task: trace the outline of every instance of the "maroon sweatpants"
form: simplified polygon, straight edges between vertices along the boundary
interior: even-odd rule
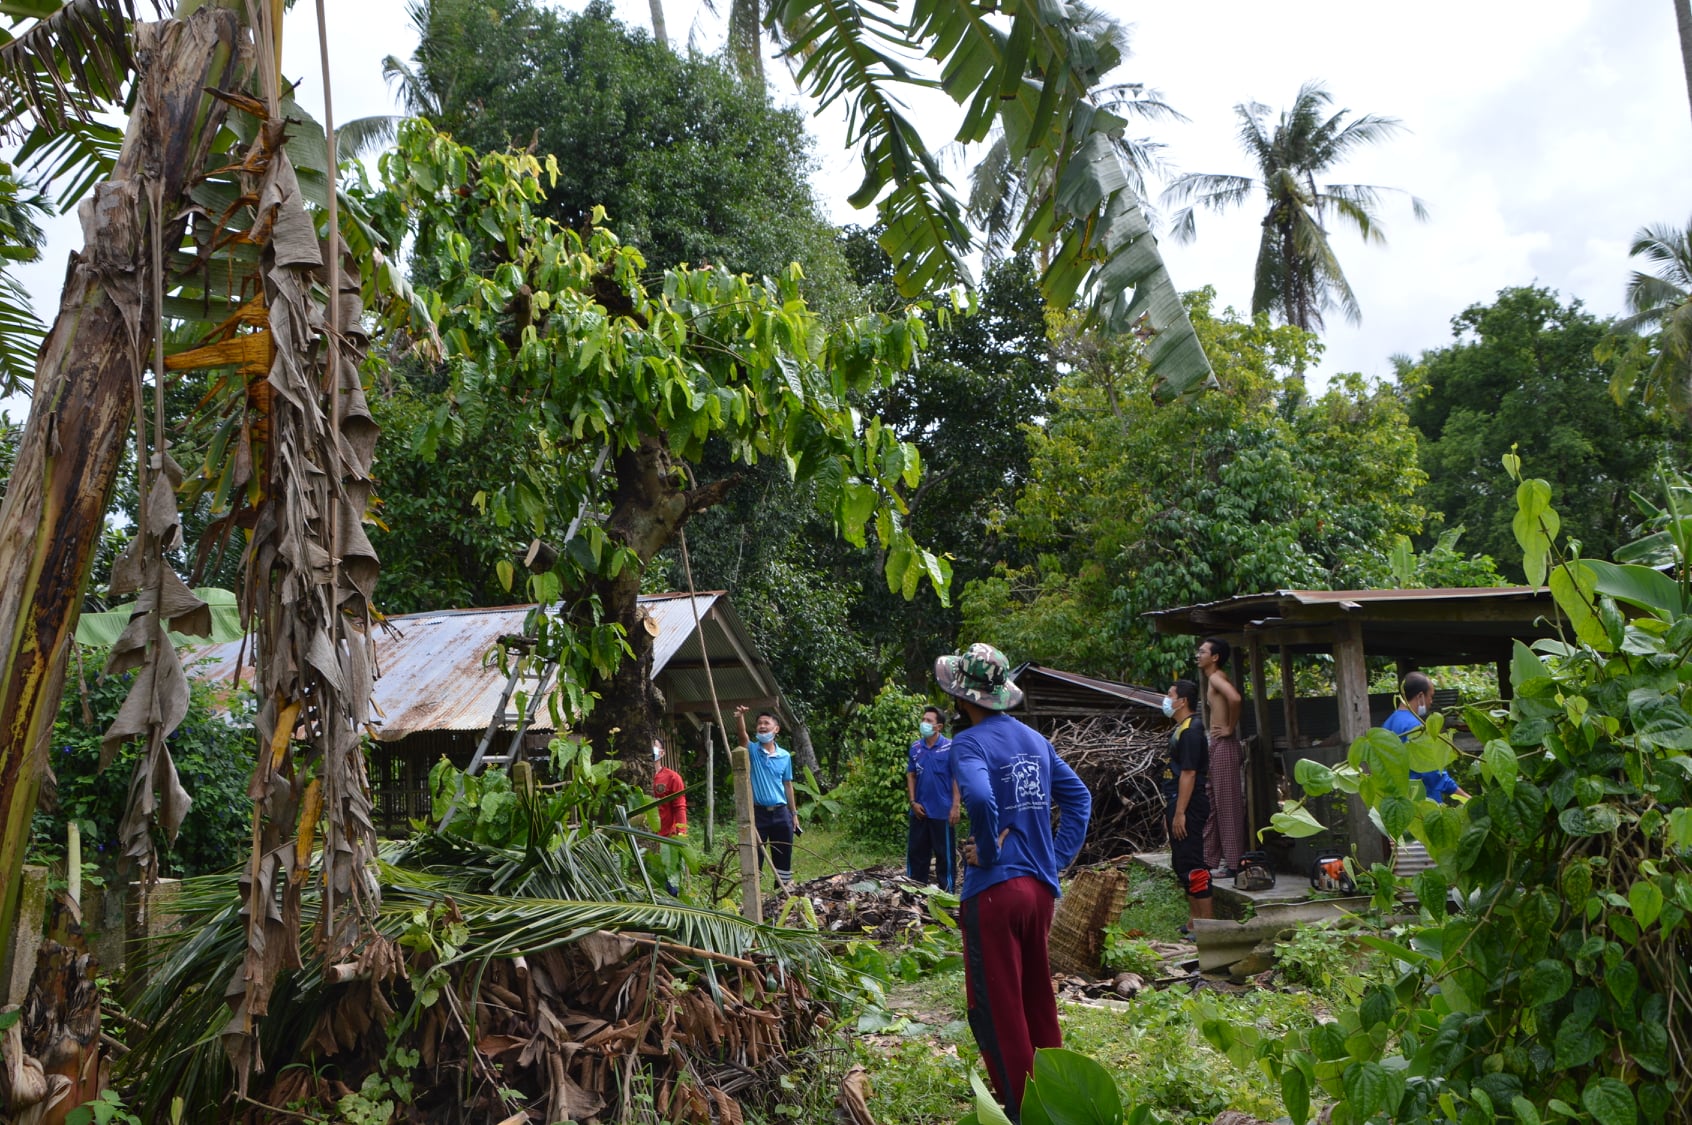
[[[1035,1049],[1062,1046],[1048,957],[1048,936],[1054,909],[1054,895],[1046,885],[1030,875],[997,884],[961,903],[960,920],[964,949],[969,1022],[994,1090],[1014,1120],[1019,1113],[1024,1087],[1032,1069]]]

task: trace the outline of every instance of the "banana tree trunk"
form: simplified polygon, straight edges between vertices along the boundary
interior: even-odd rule
[[[137,25],[135,56],[143,61],[134,112],[113,174],[80,209],[86,248],[71,258],[59,314],[39,356],[32,407],[0,514],[0,791],[0,935],[14,928],[21,865],[62,691],[65,663],[133,415],[135,391],[154,336],[148,184],[159,186],[166,247],[179,243],[185,219],[178,216],[184,192],[202,172],[226,108],[206,90],[232,88],[240,65],[240,22],[227,8],[203,8],[184,19]]]

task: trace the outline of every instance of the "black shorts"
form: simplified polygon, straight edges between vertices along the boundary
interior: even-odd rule
[[[1211,897],[1209,870],[1204,856],[1204,829],[1209,816],[1208,802],[1195,799],[1189,802],[1185,819],[1186,834],[1184,839],[1174,839],[1172,828],[1175,803],[1167,803],[1165,809],[1165,823],[1169,836],[1173,869],[1179,883],[1190,897],[1199,898]]]

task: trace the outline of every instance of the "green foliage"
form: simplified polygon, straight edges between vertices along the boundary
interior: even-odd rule
[[[224,870],[237,861],[251,841],[250,804],[246,794],[253,767],[253,737],[243,700],[221,700],[219,687],[191,677],[188,714],[169,740],[173,761],[193,801],[175,842],[161,852],[161,874],[174,877]],[[32,829],[32,852],[57,858],[64,847],[66,822],[74,820],[81,826],[85,863],[97,864],[108,874],[117,868],[121,847],[119,832],[139,747],[134,740],[121,746],[110,763],[102,766],[100,740],[128,694],[132,673],[87,682],[86,697],[74,686],[64,694],[53,733],[52,764],[58,783],[58,805],[54,813],[37,812]],[[80,657],[85,667],[98,668],[104,654],[88,648]]]
[[[853,546],[836,536],[831,520],[818,514],[807,486],[793,483],[780,467],[759,463],[724,503],[690,521],[686,535],[699,588],[732,589],[737,609],[794,704],[802,710],[827,773],[840,778],[840,733],[851,707],[868,701],[885,678],[898,677],[909,690],[926,690],[934,657],[955,648],[962,614],[934,598],[905,599],[885,586],[880,551]],[[954,585],[986,575],[1008,546],[994,528],[1026,476],[1030,450],[1022,425],[1039,415],[1056,374],[1056,361],[1046,337],[1044,307],[1030,262],[1013,258],[986,271],[976,313],[933,326],[919,378],[900,381],[859,403],[919,450],[925,471],[922,486],[907,495],[909,527],[916,540],[943,548],[953,567]],[[891,285],[891,266],[869,232],[855,231],[843,238],[856,280],[868,287],[874,308],[898,308],[903,303]],[[702,477],[716,477],[731,471],[726,449],[708,449]],[[673,558],[668,572],[679,580],[681,560]]]
[[[1639,382],[1645,403],[1662,402],[1684,421],[1692,404],[1692,224],[1678,228],[1666,222],[1644,226],[1636,234],[1629,255],[1654,264],[1653,272],[1634,271],[1624,292],[1630,316],[1615,324],[1611,334],[1601,342],[1595,353],[1600,363],[1615,361],[1611,392],[1618,401],[1624,400]]]
[[[1469,727],[1484,748],[1477,757],[1460,759],[1436,714],[1408,744],[1377,731],[1353,744],[1346,763],[1332,770],[1301,761],[1298,778],[1311,795],[1334,788],[1359,794],[1390,834],[1423,841],[1436,865],[1413,880],[1423,913],[1401,940],[1361,939],[1393,959],[1397,975],[1336,1012],[1335,1023],[1273,1041],[1228,1043],[1262,1059],[1281,1081],[1294,1122],[1308,1120],[1308,1097],[1319,1091],[1339,1100],[1333,1121],[1491,1120],[1499,1112],[1524,1122],[1583,1117],[1603,1123],[1681,1121],[1692,1111],[1692,1094],[1675,1060],[1692,1031],[1684,999],[1692,990],[1685,949],[1692,910],[1692,711],[1692,671],[1685,660],[1692,634],[1685,551],[1692,546],[1692,518],[1681,516],[1688,488],[1678,477],[1666,480],[1651,547],[1672,556],[1673,573],[1582,558],[1565,539],[1547,481],[1523,478],[1519,456],[1503,458],[1517,491],[1514,530],[1529,573],[1545,577],[1560,611],[1563,639],[1516,646],[1509,668],[1513,698],[1497,707],[1465,707]],[[1410,785],[1408,771],[1453,767],[1475,798],[1457,808],[1434,804]],[[1397,887],[1390,869],[1371,871],[1378,906],[1391,907]],[[1448,889],[1463,909],[1447,916]],[[1219,1045],[1228,1033],[1206,1026]]]
[[[1131,937],[1144,935],[1156,940],[1176,941],[1188,922],[1189,907],[1184,893],[1173,876],[1159,874],[1135,868],[1131,873],[1131,880],[1123,914],[1118,924],[1124,933]]]
[[[1152,1125],[1163,1121],[1144,1105],[1127,1112],[1114,1079],[1099,1063],[1075,1051],[1058,1048],[1046,1048],[1035,1051],[1033,1070],[1024,1089],[1020,1119],[1034,1125]],[[963,1118],[959,1125],[1010,1125],[1010,1121],[978,1074],[972,1071],[971,1080],[975,1095],[975,1112]]]
[[[1118,922],[1106,926],[1103,932],[1102,964],[1108,970],[1114,972],[1132,972],[1148,979],[1160,975],[1164,960],[1148,940],[1139,936],[1134,936]]]
[[[585,229],[601,205],[625,242],[638,248],[652,270],[680,265],[711,266],[756,277],[781,275],[796,260],[804,268],[806,300],[832,318],[846,315],[853,304],[840,251],[809,181],[812,145],[801,109],[778,107],[763,89],[740,81],[722,60],[670,49],[614,19],[610,3],[592,3],[579,13],[561,12],[531,0],[431,0],[418,11],[420,39],[412,74],[428,94],[426,113],[446,132],[478,152],[533,145],[538,157],[555,157],[559,170],[540,211],[566,228]]]
[[[1150,377],[1133,350],[1063,325],[1061,353],[1073,367],[1054,394],[1045,426],[1030,431],[1033,453],[1029,480],[1004,528],[1036,561],[1009,567],[966,587],[962,601],[967,636],[991,641],[1014,658],[1155,684],[1191,667],[1191,640],[1156,636],[1143,615],[1148,611],[1273,588],[1365,588],[1388,580],[1388,557],[1399,537],[1417,534],[1426,515],[1417,503],[1416,437],[1394,392],[1352,377],[1336,379],[1322,398],[1306,400],[1301,374],[1319,346],[1307,332],[1213,313],[1209,291],[1189,296],[1190,315],[1217,371],[1221,391],[1162,406],[1154,405]]]
[[[1004,132],[1004,157],[1018,168],[1025,189],[1016,221],[1018,247],[1034,248],[1044,263],[1041,288],[1051,306],[1067,310],[1085,292],[1090,319],[1114,336],[1131,335],[1168,395],[1181,395],[1205,385],[1211,373],[1165,268],[1117,144],[1125,120],[1101,107],[1100,99],[1121,91],[1101,84],[1126,55],[1126,33],[1113,17],[1090,5],[1041,4],[1015,0],[991,10],[965,0],[931,0],[888,15],[851,5],[817,5],[804,0],[772,0],[766,24],[786,41],[798,86],[827,104],[838,101],[848,108],[848,142],[862,152],[864,179],[851,198],[854,207],[876,204],[883,229],[879,241],[895,265],[897,285],[911,297],[968,277],[963,260],[973,240],[945,173],[904,109],[902,87],[941,88],[965,111],[955,139],[965,146],[985,140],[996,124]]]
[[[926,700],[888,683],[870,704],[854,713],[847,725],[842,744],[848,765],[846,775],[835,792],[840,802],[842,825],[863,844],[902,854],[907,835],[909,808],[907,784],[908,750],[917,736],[916,727]]]
[[[1544,472],[1566,524],[1578,530],[1583,555],[1605,559],[1634,533],[1637,523],[1627,499],[1630,490],[1649,490],[1653,465],[1660,459],[1683,464],[1692,456],[1692,438],[1636,399],[1617,404],[1608,391],[1615,364],[1596,360],[1593,353],[1610,327],[1575,301],[1564,304],[1553,291],[1524,287],[1502,289],[1492,304],[1471,306],[1452,320],[1453,344],[1428,351],[1399,374],[1408,393],[1410,422],[1422,435],[1420,466],[1427,474],[1423,502],[1466,530],[1470,548],[1508,562],[1503,568],[1514,582],[1524,577],[1511,527],[1516,512],[1515,489],[1495,472],[1500,457],[1519,444],[1521,456]]]
[[[594,760],[592,745],[571,737],[559,737],[549,744],[548,784],[543,788],[535,784],[533,767],[520,767],[515,778],[501,767],[490,767],[474,776],[457,769],[444,755],[429,773],[432,822],[438,825],[454,803],[458,806],[447,831],[493,848],[548,849],[556,846],[558,835],[574,824],[616,824],[622,811],[645,808],[651,799],[617,776],[624,763],[615,759]]]
[[[1327,999],[1357,1003],[1371,984],[1387,979],[1388,962],[1380,953],[1362,944],[1355,928],[1325,922],[1298,926],[1291,937],[1275,944],[1276,965],[1283,977],[1290,982],[1307,986]]]
[[[97,1098],[69,1111],[65,1119],[68,1125],[143,1125],[142,1119],[128,1111],[126,1103],[118,1091],[109,1088],[100,1092]]]
[[[580,714],[591,704],[590,685],[610,677],[624,651],[618,620],[632,620],[635,584],[620,580],[650,560],[694,509],[709,506],[734,480],[694,489],[679,464],[702,464],[707,446],[720,444],[740,466],[772,459],[813,489],[813,501],[849,543],[863,547],[872,533],[884,554],[883,581],[909,598],[925,580],[945,597],[950,563],[917,545],[906,527],[907,494],[922,478],[921,454],[874,418],[866,419],[849,401],[888,386],[913,364],[927,331],[920,309],[864,316],[827,329],[803,303],[796,266],[760,283],[719,270],[672,268],[656,292],[643,282],[644,259],[600,226],[582,235],[542,216],[543,183],[559,175],[556,163],[516,152],[477,157],[416,119],[400,126],[397,150],[381,158],[386,189],[369,206],[395,238],[410,230],[417,268],[437,281],[427,297],[436,309],[450,389],[413,437],[423,460],[498,432],[525,435],[527,453],[484,481],[475,506],[509,534],[546,535],[565,513],[608,511],[608,521],[588,520],[562,550],[554,569],[525,579],[527,597],[547,604],[570,592],[565,614],[535,622],[541,657],[559,657],[568,711]],[[608,454],[616,472],[594,472]],[[597,601],[601,588],[622,601]]]

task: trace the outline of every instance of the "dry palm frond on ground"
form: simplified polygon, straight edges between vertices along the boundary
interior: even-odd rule
[[[662,1120],[739,1122],[742,1100],[758,1100],[793,1065],[791,1057],[834,1021],[844,982],[818,933],[750,923],[737,915],[653,895],[627,880],[616,830],[567,834],[549,850],[498,849],[430,834],[388,849],[381,866],[382,902],[375,935],[344,963],[283,974],[261,1036],[260,1064],[245,1104],[230,1102],[231,1075],[217,1038],[230,1013],[218,982],[239,964],[244,946],[239,894],[232,876],[190,880],[183,892],[185,930],[157,954],[135,1013],[150,1029],[135,1045],[119,1078],[136,1082],[136,1105],[161,1109],[183,1096],[192,1120],[303,1121],[359,1090],[406,1103],[398,1120],[435,1123],[503,1121],[526,1110],[533,1120],[616,1121],[632,1099],[646,1098]],[[319,903],[308,893],[299,922],[299,941],[309,943]]]

